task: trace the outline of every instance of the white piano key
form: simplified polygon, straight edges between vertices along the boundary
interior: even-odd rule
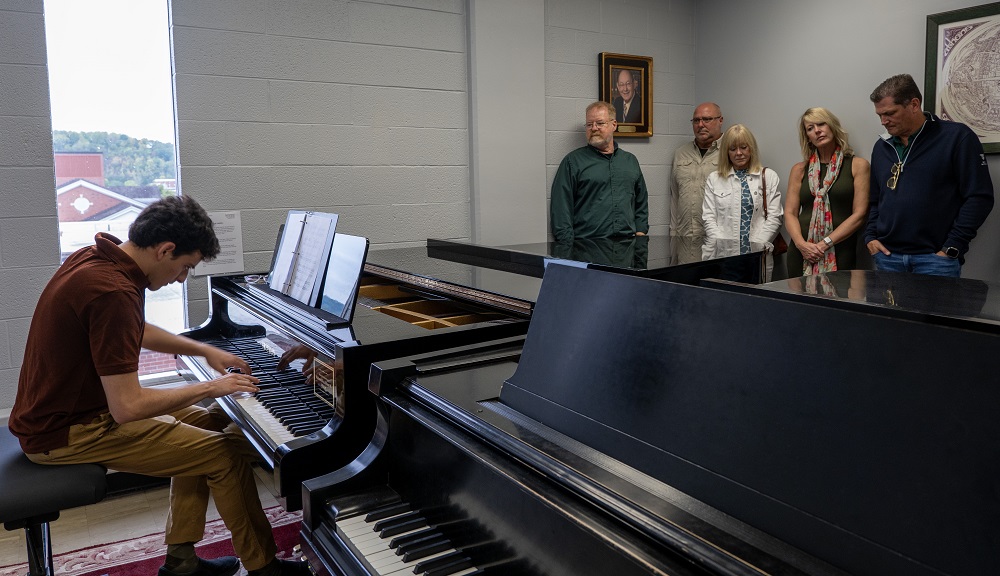
[[[379,576],[400,576],[407,571],[412,572],[413,568],[417,563],[431,560],[455,552],[452,547],[416,560],[404,562],[401,556],[396,554],[396,550],[388,547],[392,538],[409,534],[426,529],[426,524],[409,531],[389,537],[383,538],[375,531],[374,526],[379,521],[388,520],[409,512],[409,511],[368,522],[363,514],[343,519],[337,519],[336,524],[338,532],[348,541],[353,549],[361,556],[360,560],[367,564]],[[470,574],[475,572],[474,568],[470,570],[464,570],[457,574]]]
[[[278,445],[283,444],[295,438],[295,435],[272,415],[262,403],[254,397],[250,396],[245,396],[238,398],[234,398],[235,402],[241,407],[248,418],[257,424],[260,429]]]

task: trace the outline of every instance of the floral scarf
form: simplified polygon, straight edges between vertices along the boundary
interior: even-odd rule
[[[833,231],[832,215],[828,193],[833,184],[837,179],[843,163],[843,150],[838,146],[833,154],[824,179],[820,182],[821,164],[819,160],[818,151],[814,150],[809,159],[807,174],[810,191],[814,198],[812,213],[808,233],[806,240],[813,243],[820,242]],[[831,246],[817,263],[803,262],[803,275],[817,274],[837,270],[835,248]]]

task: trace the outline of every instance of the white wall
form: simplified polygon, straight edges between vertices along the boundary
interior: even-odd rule
[[[546,26],[545,58],[547,198],[551,196],[551,184],[558,165],[567,153],[586,144],[583,127],[586,106],[599,98],[598,53],[607,52],[653,57],[653,138],[615,138],[620,147],[636,155],[641,165],[649,193],[650,229],[651,234],[665,234],[668,220],[666,196],[674,149],[693,137],[690,126],[690,115],[697,104],[695,85],[696,72],[699,68],[695,52],[695,2],[691,0],[675,0],[668,2],[657,0],[614,1],[608,0],[546,0],[545,10]]]
[[[844,0],[835,3],[812,0],[762,0],[738,5],[726,0],[704,0],[698,3],[698,71],[697,100],[714,100],[722,106],[727,126],[744,122],[758,138],[764,162],[776,170],[782,179],[781,188],[784,192],[791,166],[800,160],[796,121],[808,107],[823,106],[836,113],[850,135],[850,142],[860,156],[870,159],[871,148],[882,130],[868,96],[883,79],[898,73],[910,73],[924,91],[926,15],[980,5],[978,0]],[[971,245],[962,276],[1000,281],[1000,208],[995,208]],[[1000,155],[987,156],[994,184],[1000,184]]]
[[[474,242],[493,245],[539,242],[546,240],[547,204],[541,191],[545,186],[545,129],[544,0],[469,0],[469,54],[472,235]]]
[[[42,0],[0,0],[0,420],[4,419],[12,406],[30,319],[39,294],[59,263],[59,256],[46,55],[42,9]]]
[[[374,248],[386,245],[413,245],[431,237],[470,239],[468,111],[465,2],[461,0],[420,0],[395,3],[333,0],[203,2],[198,0],[173,0],[171,11],[174,53],[180,184],[182,192],[198,199],[209,210],[241,210],[247,270],[267,270],[279,225],[290,208],[340,213],[339,231],[369,236]],[[204,281],[189,282],[189,322],[196,325],[208,314]]]

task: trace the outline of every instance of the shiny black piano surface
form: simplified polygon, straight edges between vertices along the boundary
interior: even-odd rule
[[[733,281],[756,283],[762,280],[763,253],[759,252],[725,257],[706,257],[701,243],[690,239],[666,236],[636,236],[634,237],[579,239],[566,243],[550,242],[496,246],[487,246],[447,240],[431,239],[427,241],[428,254],[436,258],[466,263],[541,278],[548,263],[554,261],[594,269],[696,285],[704,278],[720,278]]]
[[[729,291],[693,287],[561,266],[548,269],[527,336],[375,363],[369,388],[379,397],[379,431],[360,458],[343,468],[304,483],[303,545],[318,574],[368,575],[383,558],[395,559],[391,531],[416,529],[395,548],[408,553],[420,548],[408,539],[425,538],[463,574],[600,575],[662,574],[975,575],[1000,573],[1000,420],[994,416],[1000,396],[992,362],[1000,336],[953,327]],[[801,336],[816,326],[836,354],[813,363],[816,339]],[[365,523],[385,516],[386,537],[359,541],[374,531]],[[610,295],[595,306],[594,294]]]
[[[540,280],[493,270],[477,270],[475,266],[429,258],[424,247],[371,251],[361,282],[353,324],[334,327],[308,307],[273,295],[238,276],[209,278],[211,317],[201,326],[184,335],[230,350],[247,359],[266,387],[254,397],[224,397],[218,401],[254,445],[271,474],[272,488],[290,511],[301,507],[301,482],[349,463],[369,443],[376,421],[374,398],[366,391],[369,368],[372,361],[525,333]],[[296,345],[314,355],[319,385],[307,382],[299,366],[277,371],[278,356]],[[178,370],[189,380],[206,380],[217,376],[201,358],[181,357]]]
[[[907,273],[866,270],[848,270],[794,278],[755,285],[713,280],[707,280],[704,285],[714,287],[847,309],[860,310],[897,317],[964,327],[977,330],[1000,332],[1000,283],[970,278],[950,278]]]

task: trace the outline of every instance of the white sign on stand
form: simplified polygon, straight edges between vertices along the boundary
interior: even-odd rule
[[[208,213],[214,223],[214,229],[220,245],[221,251],[214,260],[200,263],[194,269],[193,274],[198,276],[205,275],[223,275],[239,273],[244,271],[244,264],[243,241],[240,211],[218,211]]]

